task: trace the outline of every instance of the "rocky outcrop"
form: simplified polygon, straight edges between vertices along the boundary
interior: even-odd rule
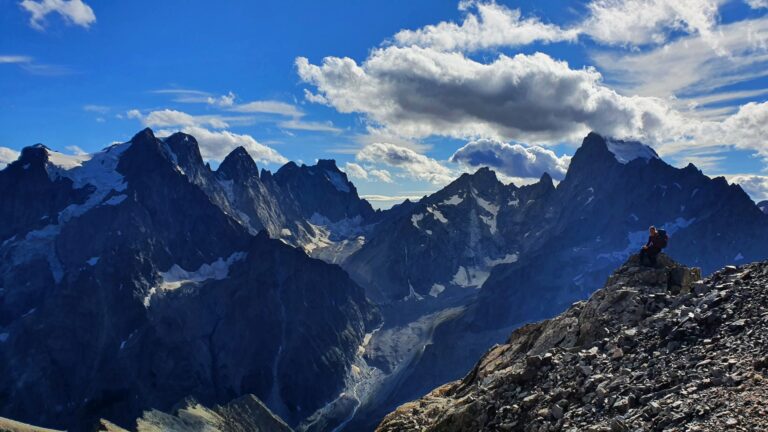
[[[3,432],[62,432],[52,429],[42,428],[28,424],[19,422],[12,420],[6,418],[0,417],[0,431]]]
[[[768,344],[768,317],[765,311],[768,304],[768,262],[726,268],[701,281],[699,270],[685,267],[663,257],[658,268],[639,267],[634,256],[586,301],[577,303],[553,319],[523,326],[512,334],[507,342],[488,351],[466,377],[438,388],[420,400],[403,405],[384,419],[377,431],[453,431],[476,430],[522,431],[741,430],[766,430],[768,410],[762,402],[768,395]]]
[[[292,432],[291,428],[281,419],[269,410],[259,399],[252,395],[247,395],[238,398],[224,405],[219,405],[209,408],[190,398],[186,400],[170,414],[157,410],[150,410],[145,412],[142,417],[137,420],[135,430],[139,432]],[[106,432],[126,432],[128,431],[106,420],[101,420],[98,430]]]

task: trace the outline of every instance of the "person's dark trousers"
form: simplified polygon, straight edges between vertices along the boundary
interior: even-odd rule
[[[641,249],[640,256],[640,261],[641,265],[652,267],[656,267],[658,252],[650,248]]]

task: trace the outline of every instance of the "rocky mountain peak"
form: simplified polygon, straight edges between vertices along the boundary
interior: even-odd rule
[[[155,142],[156,138],[152,129],[148,127],[143,129],[137,133],[132,137],[130,141],[135,144],[146,143],[151,143]]]
[[[316,165],[319,168],[328,169],[336,171],[341,172],[338,168],[334,159],[319,159]]]
[[[544,172],[540,178],[539,183],[540,184],[547,189],[553,189],[554,187],[554,183],[552,177],[548,174],[550,173]]]
[[[226,179],[241,180],[245,180],[252,177],[259,178],[259,172],[256,163],[244,147],[239,146],[230,153],[225,158],[216,172],[222,174]]]
[[[443,189],[447,192],[454,193],[459,191],[473,189],[481,193],[489,192],[501,187],[503,187],[503,185],[498,179],[495,172],[491,169],[487,167],[483,167],[472,173],[464,173],[457,179]]]
[[[653,160],[661,161],[658,155],[651,147],[636,141],[626,141],[603,136],[591,131],[584,139],[581,146],[577,150],[571,160],[566,176],[566,180],[574,178],[593,178],[598,174],[614,169],[618,166],[629,164],[638,160],[649,162]]]
[[[177,132],[164,139],[164,141],[173,154],[176,163],[186,170],[197,170],[201,169],[205,166],[200,152],[198,143],[194,137],[190,135],[181,132]]]
[[[526,431],[553,430],[730,430],[737,426],[743,430],[764,430],[768,425],[765,408],[759,402],[768,395],[764,382],[768,373],[768,351],[764,342],[768,334],[765,308],[768,303],[768,262],[725,268],[701,281],[698,269],[685,267],[662,255],[656,268],[641,267],[634,255],[609,278],[605,286],[586,301],[578,302],[556,318],[524,326],[513,333],[505,344],[490,349],[464,379],[444,385],[417,401],[405,404],[386,417],[377,430],[390,431],[417,428],[424,431],[493,430]]]
[[[272,177],[277,185],[287,191],[298,203],[303,215],[308,218],[313,218],[315,214],[323,218],[334,222],[344,219],[352,219],[358,216],[365,220],[373,216],[375,212],[368,202],[359,198],[356,187],[348,180],[347,175],[338,169],[334,160],[321,160],[315,165],[310,166],[304,165],[298,166],[294,162],[290,162],[281,167]]]
[[[39,143],[34,145],[23,148],[20,155],[18,162],[23,165],[29,164],[36,165],[43,165],[48,161],[48,157],[50,149],[46,146]]]

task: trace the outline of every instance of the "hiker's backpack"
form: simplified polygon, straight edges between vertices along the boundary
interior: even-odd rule
[[[662,249],[666,247],[667,247],[669,237],[668,236],[667,232],[663,229],[659,229],[657,232],[658,240],[658,244]]]

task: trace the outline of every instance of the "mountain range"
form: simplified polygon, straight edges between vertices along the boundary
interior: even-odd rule
[[[215,170],[203,161],[195,137],[180,133],[159,139],[147,128],[127,142],[115,144],[93,155],[67,156],[39,144],[24,149],[18,159],[0,172],[0,355],[0,415],[48,427],[87,431],[103,419],[116,427],[133,428],[145,411],[171,412],[190,397],[203,406],[214,407],[248,395],[297,430],[370,430],[392,409],[464,374],[486,350],[525,323],[551,317],[594,292],[606,278],[646,241],[649,224],[664,228],[670,235],[669,254],[679,261],[709,273],[723,266],[768,258],[768,216],[736,185],[705,175],[693,165],[680,169],[666,163],[647,145],[589,134],[574,155],[565,178],[556,184],[547,173],[531,185],[503,184],[488,167],[463,175],[433,195],[383,211],[374,210],[332,160],[321,160],[312,166],[289,163],[273,173],[259,168],[244,148],[234,149]]]

